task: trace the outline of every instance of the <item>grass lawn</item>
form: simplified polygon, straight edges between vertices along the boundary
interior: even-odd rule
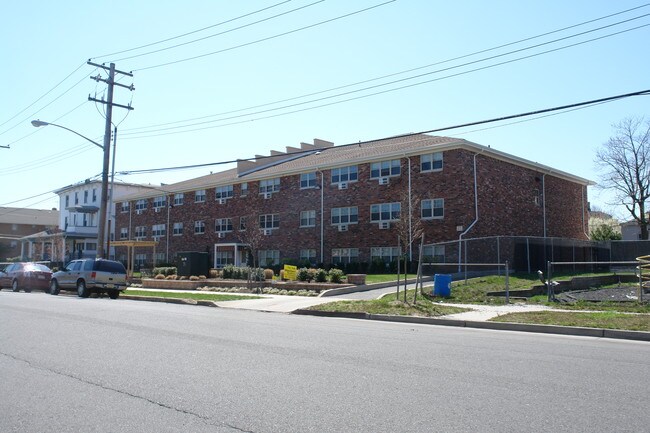
[[[641,331],[650,332],[650,315],[644,314],[630,314],[614,312],[569,312],[541,311],[537,312],[511,313],[491,319],[491,321],[500,322],[506,322],[568,326],[594,328],[615,329]]]
[[[126,295],[149,297],[160,297],[171,298],[188,299],[199,300],[222,301],[238,300],[259,299],[259,296],[247,296],[223,294],[206,293],[184,292],[149,291],[130,289],[128,289],[122,293]]]
[[[396,300],[395,294],[390,295],[378,300],[350,301],[340,301],[318,305],[308,308],[312,310],[339,312],[363,312],[373,314],[400,315],[430,317],[434,317],[464,312],[469,310],[468,309],[442,305],[420,296],[418,298],[417,304],[413,304],[413,292],[412,290],[407,293],[408,303]]]
[[[366,277],[366,284],[381,283],[388,282],[397,281],[397,274],[368,274]],[[415,279],[417,275],[413,274],[407,274],[407,279]],[[403,281],[403,273],[400,277],[400,281]]]

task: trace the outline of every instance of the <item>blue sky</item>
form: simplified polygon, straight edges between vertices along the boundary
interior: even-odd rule
[[[184,1],[117,1],[16,2],[4,6],[5,23],[0,28],[3,56],[0,71],[0,144],[11,149],[0,148],[0,205],[46,208],[59,206],[55,194],[41,194],[100,174],[102,160],[99,148],[57,127],[32,128],[31,118],[60,124],[102,143],[104,127],[103,106],[88,101],[88,96],[104,97],[106,86],[88,78],[99,72],[84,62],[115,62],[118,70],[133,71],[134,77],[121,77],[119,83],[135,85],[135,92],[117,89],[114,102],[133,105],[133,111],[114,108],[114,122],[118,124],[117,172],[248,158],[318,138],[342,144],[437,128],[649,89],[650,6],[641,1],[481,1],[359,0]],[[594,161],[595,152],[613,133],[612,124],[628,116],[649,116],[650,97],[641,96],[514,124],[501,123],[444,132],[595,181],[599,180]],[[227,168],[218,166],[199,169],[116,176],[122,181],[157,184],[174,182]],[[591,204],[627,219],[625,212],[610,205],[611,196],[590,187]],[[631,9],[637,9],[520,43],[515,42]],[[195,126],[166,129],[201,122]]]

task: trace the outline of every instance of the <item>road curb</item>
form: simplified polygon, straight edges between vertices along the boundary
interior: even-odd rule
[[[181,298],[152,297],[148,296],[120,295],[120,299],[134,300],[141,301],[157,302],[178,304],[191,305],[205,306],[210,307],[218,307],[215,302],[206,300],[197,300]]]
[[[347,318],[405,323],[412,323],[434,325],[500,330],[580,336],[633,340],[640,341],[650,341],[650,332],[605,329],[599,328],[590,328],[549,325],[525,324],[505,322],[471,321],[451,319],[409,316],[382,315],[376,314],[345,312],[332,312],[302,309],[297,309],[291,314],[325,317]]]

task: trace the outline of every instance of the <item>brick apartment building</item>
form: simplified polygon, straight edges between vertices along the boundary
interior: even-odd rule
[[[135,251],[138,263],[173,262],[178,252],[209,252],[214,267],[245,262],[247,244],[256,243],[260,265],[279,264],[283,258],[326,264],[393,260],[398,254],[398,234],[404,242],[420,229],[425,237],[424,255],[439,261],[454,262],[458,255],[435,243],[488,236],[531,236],[588,239],[587,187],[591,181],[461,139],[423,135],[415,135],[342,146],[316,139],[313,144],[302,143],[300,148],[287,147],[286,152],[272,151],[270,156],[257,156],[255,160],[240,160],[235,168],[173,184],[163,185],[158,190],[126,196],[117,208],[116,238],[123,240],[157,240],[157,258],[151,252]],[[126,248],[117,249],[117,258],[126,259]]]

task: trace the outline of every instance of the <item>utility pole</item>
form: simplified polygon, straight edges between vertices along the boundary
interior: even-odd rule
[[[110,147],[112,120],[112,110],[113,106],[133,110],[133,107],[113,103],[113,91],[115,85],[134,91],[133,85],[127,86],[115,82],[115,75],[116,73],[132,77],[131,73],[115,70],[115,63],[110,63],[110,67],[93,63],[88,60],[87,64],[106,70],[109,74],[107,79],[103,79],[99,74],[91,79],[105,82],[108,86],[107,100],[93,98],[89,95],[87,100],[107,104],[103,152],[102,187],[98,227],[97,258],[103,258],[109,253],[104,250],[107,235],[106,231],[107,215],[108,211],[107,207],[108,199],[108,178],[110,155]]]

